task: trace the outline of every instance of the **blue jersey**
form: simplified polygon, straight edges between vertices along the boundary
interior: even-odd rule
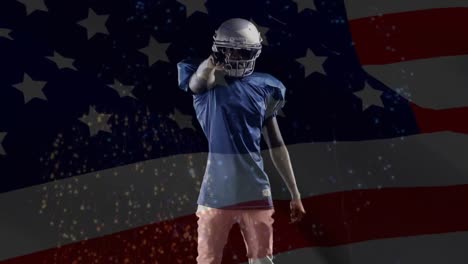
[[[179,88],[192,94],[194,107],[197,118],[208,140],[209,150],[207,164],[197,204],[215,208],[246,209],[273,208],[269,178],[265,172],[260,148],[261,136],[261,131],[266,119],[277,115],[279,109],[285,105],[285,86],[277,79],[270,74],[256,72],[242,78],[225,76],[225,82],[199,94],[193,94],[189,88],[190,77],[195,73],[201,61],[193,59],[185,59],[177,64]]]

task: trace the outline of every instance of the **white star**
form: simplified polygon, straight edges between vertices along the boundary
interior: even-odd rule
[[[23,81],[22,83],[13,85],[16,88],[22,92],[24,96],[25,102],[26,103],[27,103],[34,98],[38,98],[42,99],[47,100],[47,99],[42,90],[47,82],[41,81],[35,81],[30,78],[28,74],[24,73]]]
[[[264,45],[269,45],[266,37],[266,34],[269,29],[268,27],[263,27],[256,24],[253,20],[254,19],[250,19],[250,22],[254,24],[260,33],[263,40],[262,43]]]
[[[188,17],[196,11],[199,11],[204,13],[208,13],[208,12],[205,5],[205,1],[203,0],[177,0],[177,1],[185,6],[187,15],[186,16]]]
[[[98,134],[99,131],[105,131],[111,133],[111,129],[110,129],[108,124],[107,124],[109,117],[110,119],[111,114],[107,114],[101,113],[96,112],[95,108],[94,106],[89,108],[89,114],[84,116],[80,118],[81,119],[79,120],[88,125],[90,132],[90,136],[94,136],[94,135]]]
[[[160,43],[152,37],[151,36],[148,46],[139,50],[140,51],[145,54],[146,54],[149,60],[149,64],[150,66],[158,60],[163,60],[169,62],[169,60],[167,56],[166,51],[170,43]]]
[[[381,99],[382,91],[374,89],[369,86],[367,82],[366,82],[363,90],[353,93],[360,98],[364,106],[363,111],[367,109],[370,105],[375,105],[384,108],[384,106]]]
[[[305,70],[305,77],[306,77],[315,71],[318,71],[325,75],[325,72],[322,65],[326,58],[325,56],[318,57],[309,49],[307,49],[307,55],[304,57],[299,58],[301,59],[297,59],[295,60],[299,62],[304,66]]]
[[[3,37],[7,38],[8,39],[13,40],[11,36],[8,35],[11,33],[11,30],[6,28],[0,28],[0,38]]]
[[[298,13],[307,8],[314,10],[318,10],[317,9],[315,5],[314,0],[292,0],[297,3],[298,9]]]
[[[69,58],[61,56],[60,54],[55,51],[54,52],[54,56],[52,57],[46,57],[55,63],[59,68],[60,69],[69,68],[77,71],[77,70],[73,65],[74,59]]]
[[[97,33],[101,33],[108,34],[108,32],[107,28],[105,24],[109,15],[98,15],[90,8],[88,13],[88,17],[85,19],[78,22],[78,24],[79,24],[87,29],[87,34],[89,40],[92,37]]]
[[[6,153],[2,145],[3,144],[3,140],[7,133],[5,132],[0,132],[0,154],[2,155],[6,155]]]
[[[136,99],[136,98],[132,93],[133,88],[134,90],[134,86],[128,86],[121,83],[116,79],[114,79],[114,84],[112,85],[108,85],[110,86],[119,93],[120,97],[128,96]]]
[[[195,129],[196,128],[192,125],[192,121],[193,117],[190,115],[185,115],[180,112],[176,107],[174,110],[175,113],[169,115],[169,118],[173,119],[178,125],[181,129],[186,128],[192,128],[194,131]]]
[[[19,2],[25,5],[27,13],[27,15],[29,15],[36,10],[41,10],[47,12],[48,12],[48,9],[44,2],[44,0],[16,0]]]

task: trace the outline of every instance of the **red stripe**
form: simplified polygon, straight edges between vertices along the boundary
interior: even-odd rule
[[[466,18],[468,18],[468,8],[445,8],[441,9],[432,9],[383,15],[350,20],[350,29],[357,54],[362,65],[394,63],[404,61],[441,56],[468,54],[468,28],[466,25]],[[388,50],[388,47],[395,50]]]
[[[447,109],[441,109],[441,110],[425,108],[419,106],[413,103],[410,103],[410,106],[414,115],[419,129],[421,133],[428,133],[444,131],[450,131],[464,134],[468,134],[468,123],[465,121],[468,116],[468,107],[453,108]],[[452,94],[447,96],[453,96]]]
[[[390,188],[367,190],[357,190],[327,194],[303,199],[307,215],[299,224],[289,224],[289,201],[275,201],[274,228],[274,254],[294,249],[319,246],[326,247],[377,239],[461,231],[468,230],[468,206],[466,202],[468,185],[442,187]],[[191,215],[170,221],[162,222],[102,237],[64,246],[5,261],[1,263],[132,263],[195,263],[197,252],[196,215]],[[224,252],[224,263],[234,263],[247,262],[245,249],[238,225],[234,225]]]

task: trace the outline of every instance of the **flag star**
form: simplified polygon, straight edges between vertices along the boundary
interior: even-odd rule
[[[304,66],[305,70],[305,75],[306,77],[315,71],[318,71],[325,75],[325,72],[322,65],[326,58],[325,56],[318,57],[309,49],[307,49],[307,55],[304,57],[299,58],[301,59],[297,59],[295,60],[299,62]]]
[[[4,28],[0,28],[0,38],[3,37],[8,39],[13,40],[11,36],[9,36],[9,35],[11,31],[10,29]]]
[[[107,123],[109,118],[110,118],[111,114],[107,114],[101,113],[96,112],[95,107],[90,107],[89,114],[84,116],[80,118],[81,119],[79,120],[88,125],[90,132],[90,136],[94,136],[94,135],[98,134],[99,131],[105,131],[111,133],[111,129]]]
[[[382,91],[374,89],[369,86],[367,82],[366,82],[363,90],[354,93],[362,100],[363,106],[364,106],[363,111],[367,109],[370,105],[375,105],[384,108],[384,107],[383,103],[381,99]]]
[[[24,96],[25,102],[26,103],[27,103],[34,98],[40,98],[46,100],[48,100],[42,91],[46,83],[47,82],[41,81],[36,81],[32,80],[25,72],[23,79],[23,82],[19,84],[13,85],[16,88],[22,92]]]
[[[120,97],[128,96],[136,99],[136,98],[132,93],[133,88],[134,90],[134,86],[131,86],[125,85],[121,83],[116,79],[114,79],[114,84],[110,86],[119,93]]]
[[[149,60],[149,64],[150,66],[158,60],[163,60],[169,62],[169,60],[167,56],[166,51],[170,43],[160,43],[152,37],[151,36],[148,46],[139,50],[147,56]]]
[[[54,52],[54,56],[52,57],[46,57],[49,59],[56,63],[56,64],[60,69],[69,68],[77,71],[77,70],[73,65],[74,59],[64,57],[55,51]]]
[[[317,10],[316,6],[315,5],[314,0],[292,0],[297,3],[298,8],[298,12],[300,12],[305,9],[308,8],[313,10]]]
[[[3,140],[7,133],[5,132],[0,132],[0,154],[2,155],[6,155],[5,151],[2,145],[3,144]]]
[[[101,33],[108,34],[108,31],[106,26],[106,22],[109,15],[97,15],[90,7],[89,9],[88,16],[87,18],[80,21],[77,23],[79,24],[87,29],[87,35],[89,40],[92,37],[97,33]]]
[[[19,2],[25,5],[27,13],[27,15],[29,15],[36,10],[41,10],[47,12],[48,12],[48,9],[44,2],[44,0],[16,0]]]
[[[181,129],[186,128],[192,128],[194,131],[195,129],[196,128],[192,125],[192,121],[193,117],[190,115],[185,115],[180,112],[176,107],[174,113],[175,114],[170,114],[169,117],[175,121]]]
[[[250,19],[250,22],[253,23],[260,33],[263,40],[262,43],[264,45],[269,45],[266,37],[266,34],[269,29],[268,27],[263,27],[257,24],[252,20],[254,19]]]
[[[208,12],[205,5],[205,1],[203,0],[178,0],[176,1],[184,5],[186,9],[187,17],[191,16],[195,11],[199,11],[204,13],[208,13]]]

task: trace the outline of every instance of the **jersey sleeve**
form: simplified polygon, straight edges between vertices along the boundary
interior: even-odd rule
[[[198,67],[201,62],[199,60],[195,59],[183,59],[183,60],[177,63],[178,75],[178,87],[182,90],[191,94],[194,94],[190,88],[189,89],[189,84],[190,78],[196,71]]]
[[[286,102],[285,97],[286,88],[281,81],[271,76],[266,79],[267,96],[266,101],[266,107],[265,120],[278,114],[279,110],[283,108]]]

